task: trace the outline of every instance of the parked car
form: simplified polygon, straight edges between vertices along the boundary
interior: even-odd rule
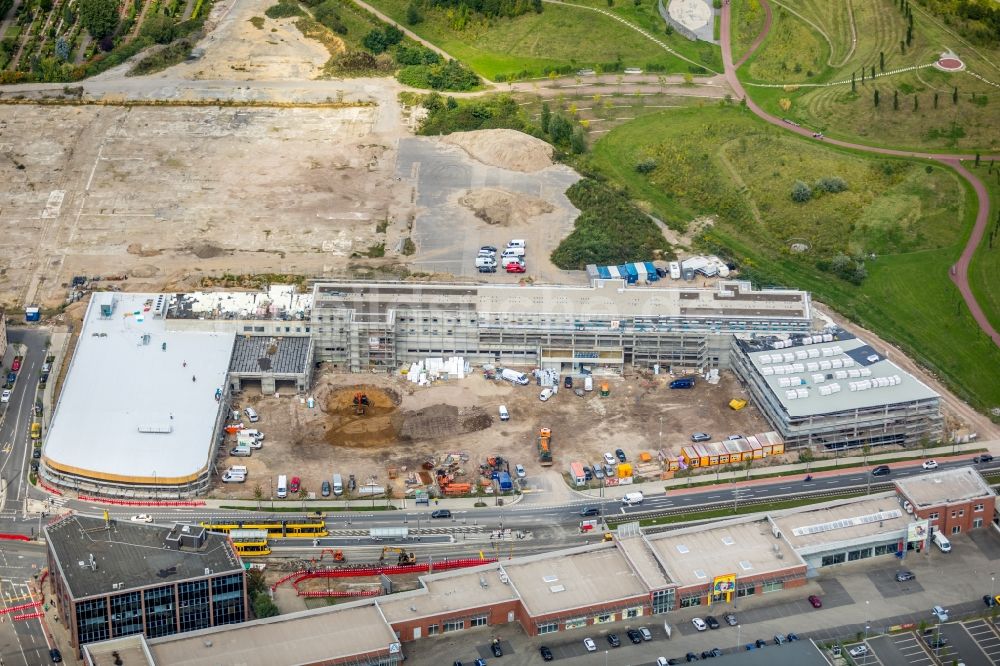
[[[981,454],[973,458],[973,462],[978,464],[979,463],[984,463],[991,462],[995,459],[992,455],[988,454]]]
[[[328,497],[331,493],[331,485],[329,481],[324,480],[321,485],[321,496]]]
[[[477,268],[479,273],[496,273],[496,265],[486,265],[484,266],[478,266]]]
[[[875,477],[889,475],[891,471],[887,465],[879,465],[872,469],[871,475]]]
[[[600,464],[594,464],[593,467],[593,476],[598,479],[603,479],[606,475]]]
[[[49,652],[50,659],[54,663],[62,663],[62,658],[61,653],[58,649],[52,648]]]
[[[699,618],[700,617],[696,617],[692,619],[692,623],[699,632],[704,631],[708,628],[708,626],[703,619]]]
[[[494,246],[486,245],[487,246],[483,246],[479,249],[482,251],[487,251],[492,253],[496,253],[498,249]]]
[[[706,650],[701,653],[701,657],[704,661],[704,659],[713,658],[717,657],[722,656],[723,653],[720,648],[715,647],[710,650]]]
[[[811,604],[813,608],[817,608],[817,609],[822,607],[822,602],[820,598],[816,595],[810,595],[808,598],[809,603]]]
[[[615,449],[615,454],[617,458],[620,463],[625,463],[627,460],[626,456],[624,452],[621,448]]]
[[[982,598],[984,603],[986,607],[991,608],[997,605],[997,603],[993,596],[988,595],[984,595]]]
[[[6,389],[0,393],[0,403],[8,403],[10,400],[12,394],[12,390]]]
[[[711,440],[711,435],[707,433],[703,432],[696,432],[691,435],[691,440],[695,442],[703,442]]]
[[[949,619],[949,613],[942,606],[937,605],[932,608],[932,614],[936,617],[939,622],[947,622]]]
[[[452,514],[450,510],[446,509],[440,509],[432,512],[431,517],[435,519],[440,518],[451,518]]]
[[[505,269],[507,273],[526,273],[526,268],[523,263],[515,262],[511,262],[506,265]]]
[[[775,645],[781,645],[788,641],[784,634],[778,633],[773,638]]]
[[[572,389],[573,387],[573,380],[572,376],[567,375],[564,380],[564,387],[567,389]]]
[[[755,642],[755,646],[758,648],[762,648],[766,646],[767,644],[766,640],[761,639],[757,639]]]
[[[593,479],[593,475],[591,470],[589,466],[585,465],[583,465],[583,469],[586,481],[590,481]]]
[[[607,640],[609,644],[613,647],[618,647],[622,644],[619,638],[616,634],[612,633],[607,635]]]
[[[21,361],[20,357],[15,357],[12,363],[11,370],[14,372],[18,372],[21,367]]]
[[[146,523],[152,523],[153,519],[151,515],[145,514],[136,514],[138,515],[131,516],[130,519],[131,522]]]
[[[301,485],[301,481],[299,477],[293,476],[290,481],[289,490],[290,493],[295,494],[299,492]]]
[[[652,641],[652,635],[648,628],[644,627],[640,627],[638,630],[643,640],[648,641]]]
[[[738,619],[734,613],[725,613],[724,618],[725,622],[730,626],[736,626],[738,623]]]
[[[542,646],[538,649],[543,660],[547,662],[553,660],[554,658],[552,651],[546,646]]]
[[[925,633],[924,638],[928,646],[932,649],[939,649],[949,644],[948,638],[942,635],[938,632],[933,633]]]
[[[643,638],[639,631],[634,629],[630,629],[626,632],[628,637],[633,644],[638,644],[642,642]]]
[[[36,459],[40,459],[41,455],[41,449],[39,448],[34,448],[32,452],[32,458]]]
[[[593,652],[597,650],[596,643],[590,638],[588,637],[584,639],[584,644],[588,652]]]
[[[696,653],[692,652],[688,652],[685,658],[687,662],[689,662],[698,661],[698,657]]]
[[[855,658],[863,656],[868,653],[868,647],[865,645],[859,645],[849,651],[850,656]]]
[[[790,632],[786,635],[787,642],[793,642],[799,640],[799,638],[796,633]]]
[[[526,477],[526,472],[524,467],[520,464],[515,464],[515,472],[517,477],[522,479]]]
[[[895,574],[895,580],[898,582],[904,582],[913,580],[917,577],[910,571],[900,571]]]
[[[934,459],[930,459],[923,462],[921,467],[925,470],[933,470],[938,468],[939,464]]]
[[[713,616],[710,615],[705,617],[705,621],[710,629],[714,630],[720,627],[718,620]]]
[[[499,641],[494,640],[490,646],[493,656],[498,658],[503,656],[503,651]]]
[[[539,396],[539,400],[543,402],[549,400],[552,396],[554,392],[551,388],[545,388],[540,392]]]

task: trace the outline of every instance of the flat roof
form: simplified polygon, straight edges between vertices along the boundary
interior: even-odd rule
[[[821,550],[836,543],[869,540],[880,535],[888,537],[904,532],[911,519],[902,509],[895,493],[889,492],[870,496],[864,499],[854,499],[824,503],[806,511],[800,508],[772,514],[772,519],[785,539],[800,553]]]
[[[214,576],[244,569],[225,535],[209,532],[202,547],[196,550],[186,547],[176,550],[166,546],[166,538],[173,528],[118,520],[107,522],[102,518],[74,514],[44,528],[49,546],[55,556],[63,578],[72,596],[77,599],[114,592],[113,585],[124,584],[124,589],[129,589],[205,577],[207,568]],[[95,566],[90,566],[91,555]]]
[[[825,334],[830,340],[820,339],[821,335],[790,337],[791,346],[775,347],[775,342],[787,344],[776,339],[741,340],[736,343],[746,352],[754,369],[791,418],[939,398],[938,394],[863,341],[842,330],[836,334]],[[813,340],[807,344],[801,344],[801,340]]]
[[[43,455],[46,465],[64,472],[108,481],[177,484],[195,480],[208,467],[214,428],[221,404],[215,397],[216,389],[225,389],[234,333],[167,330],[165,314],[167,297],[163,294],[140,294],[101,292],[92,295],[72,360],[44,444]],[[101,313],[106,306],[111,308],[110,317]]]
[[[260,336],[242,335],[236,337],[235,343],[229,368],[230,372],[245,374],[259,374],[270,372],[279,375],[303,374],[308,370],[307,365],[310,347],[312,343],[311,337],[307,335],[297,336]]]
[[[973,466],[966,466],[957,468],[943,469],[910,477],[901,478],[895,481],[896,488],[916,507],[927,507],[996,495],[993,490]]]
[[[653,548],[648,541],[649,537],[641,533],[635,536],[615,539],[617,546],[649,589],[662,589],[670,586],[674,583],[661,559],[659,559]]]
[[[150,653],[144,635],[140,633],[99,642],[85,643],[80,646],[84,654],[90,658],[89,664],[102,665],[115,663],[115,656],[119,657],[122,663],[131,666],[157,666]]]
[[[649,591],[621,552],[611,543],[588,546],[521,558],[503,564],[503,568],[508,574],[530,615],[535,617],[645,595]]]
[[[180,293],[170,296],[168,315],[170,318],[187,319],[220,319],[309,320],[313,298],[312,291],[301,293],[295,285],[270,285],[266,291],[223,291]]]
[[[517,599],[517,593],[509,583],[502,582],[500,564],[492,563],[478,567],[428,575],[420,577],[422,588],[381,598],[377,601],[388,622],[394,623],[452,611],[488,606],[498,603]]]
[[[315,288],[315,302],[318,307],[330,307],[329,298],[339,299],[341,307],[363,310],[426,308],[428,304],[451,309],[474,306],[478,313],[514,316],[521,314],[564,314],[568,316],[657,318],[668,317],[714,318],[718,317],[754,319],[782,318],[811,320],[811,303],[809,292],[794,290],[754,290],[749,282],[736,280],[720,281],[712,289],[679,285],[647,287],[626,286],[623,280],[596,280],[588,286],[553,285],[534,285],[520,286],[501,284],[484,285],[392,283],[318,283]]]
[[[327,663],[331,660],[369,653],[387,653],[390,645],[399,641],[374,602],[363,600],[331,607],[285,614],[275,617],[149,640],[149,647],[156,663],[169,665],[214,666],[221,664],[238,664],[242,666],[272,666],[284,664]]]
[[[714,577],[729,574],[736,574],[738,578],[761,575],[806,564],[783,538],[774,536],[769,520],[760,519],[743,522],[734,522],[716,527],[701,526],[649,536],[650,545],[665,564],[672,579],[684,587],[711,584]]]

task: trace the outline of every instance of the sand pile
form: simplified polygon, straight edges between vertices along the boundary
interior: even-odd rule
[[[468,191],[457,201],[488,224],[506,226],[524,224],[528,222],[534,217],[554,211],[554,206],[545,200],[525,194],[497,188],[481,188]]]
[[[533,172],[552,166],[552,146],[541,140],[518,131],[506,129],[494,129],[452,133],[440,139],[446,143],[460,147],[476,160],[489,165],[524,172]]]

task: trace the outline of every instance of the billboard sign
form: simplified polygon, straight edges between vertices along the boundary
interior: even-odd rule
[[[727,574],[718,576],[713,579],[711,593],[709,596],[709,604],[714,600],[720,600],[724,595],[726,603],[730,603],[736,591],[736,582],[737,578],[736,574]]]
[[[907,542],[925,542],[929,535],[929,520],[912,521],[907,528]]]

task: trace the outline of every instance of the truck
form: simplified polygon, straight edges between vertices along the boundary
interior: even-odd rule
[[[586,481],[583,465],[579,462],[574,461],[570,463],[570,473],[571,479],[575,485],[580,486],[584,485]]]
[[[505,471],[500,471],[497,476],[498,485],[501,492],[509,492],[513,490],[513,484],[509,473]]]
[[[950,542],[946,536],[940,531],[935,531],[932,538],[934,543],[941,551],[946,553],[951,551],[952,547]]]
[[[639,491],[627,493],[622,499],[623,505],[629,506],[642,504],[644,497],[643,493]]]
[[[529,381],[528,377],[524,374],[510,369],[503,369],[500,374],[500,378],[502,379],[518,385],[528,385]]]
[[[548,428],[540,428],[537,445],[539,458],[539,463],[543,466],[551,466],[553,463],[551,446],[551,430]]]

